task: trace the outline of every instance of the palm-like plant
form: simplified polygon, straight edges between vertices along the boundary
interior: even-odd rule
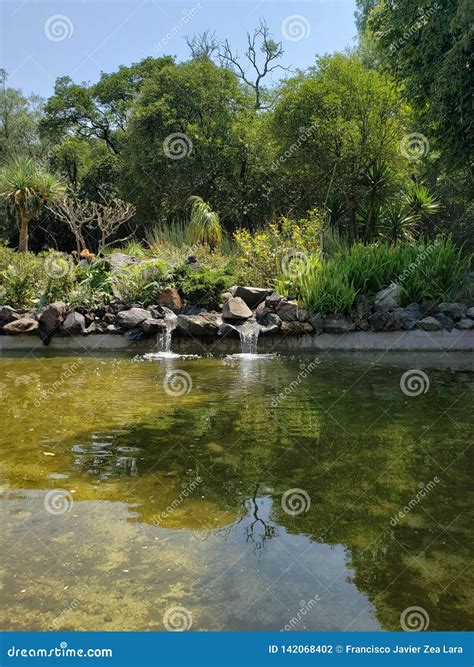
[[[415,237],[414,233],[416,224],[413,216],[409,214],[405,205],[399,201],[392,201],[382,207],[381,214],[381,229],[382,235],[389,243],[394,245],[399,241],[413,241]]]
[[[51,174],[46,171],[33,160],[29,158],[19,157],[0,170],[0,198],[6,200],[14,210],[19,232],[19,252],[26,252],[28,248],[28,232],[29,224],[43,205],[52,203],[58,199],[65,191],[63,184]]]
[[[431,218],[439,212],[441,208],[441,204],[430,192],[425,186],[417,184],[412,184],[407,190],[404,195],[404,199],[407,209],[413,220],[414,224],[421,227],[426,223],[428,233],[432,234],[431,223]]]
[[[210,206],[200,196],[191,196],[188,201],[191,205],[191,215],[188,230],[191,242],[196,243],[204,243],[208,244],[212,247],[220,244],[222,237],[222,230],[219,219],[218,213],[211,210]]]

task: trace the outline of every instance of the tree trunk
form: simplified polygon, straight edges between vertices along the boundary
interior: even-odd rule
[[[17,211],[17,217],[19,232],[19,241],[18,252],[28,252],[28,228],[29,220],[27,216],[22,212]]]

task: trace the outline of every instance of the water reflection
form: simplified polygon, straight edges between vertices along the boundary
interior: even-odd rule
[[[70,361],[55,357],[48,359],[4,359],[0,361],[3,409],[0,418],[2,440],[0,464],[3,587],[0,617],[2,627],[44,629],[59,617],[59,629],[161,629],[163,613],[174,603],[192,610],[196,629],[260,630],[284,628],[307,599],[318,599],[295,629],[330,630],[399,629],[400,612],[408,606],[422,606],[430,614],[430,629],[465,629],[472,623],[473,609],[469,596],[471,524],[467,516],[467,499],[472,487],[472,459],[469,455],[471,372],[429,369],[430,392],[411,400],[400,391],[400,367],[325,361],[314,371],[295,383],[306,360],[278,357],[258,359],[170,359],[156,363],[137,363],[130,359],[89,358],[37,408],[34,401],[50,387]],[[75,501],[71,511],[59,516],[49,515],[43,504],[47,490],[64,488]],[[169,396],[162,381],[172,369],[183,369],[192,376],[192,391],[181,396]],[[308,510],[295,515],[286,511],[281,497],[290,489],[303,489],[312,500]],[[419,490],[436,476],[439,480],[422,501],[412,504]],[[412,501],[410,509],[399,522],[392,518]],[[276,406],[273,400],[287,386],[293,387]]]

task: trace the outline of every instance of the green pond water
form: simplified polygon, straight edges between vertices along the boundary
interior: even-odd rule
[[[89,356],[21,356],[0,358],[0,628],[18,630],[164,630],[170,622],[197,630],[399,630],[402,611],[414,606],[424,608],[431,630],[461,630],[473,627],[472,508],[472,372],[453,355],[391,357],[387,355],[339,356],[323,354],[317,363],[312,356],[244,358],[133,358],[129,356]],[[408,369],[423,369],[430,385],[426,392],[410,397],[401,391],[400,378]]]

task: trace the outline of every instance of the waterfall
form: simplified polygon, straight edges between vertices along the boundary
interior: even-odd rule
[[[160,351],[167,354],[171,353],[172,333],[177,325],[177,316],[170,310],[166,308],[162,308],[165,310],[165,316],[163,320],[166,328],[164,332],[158,335],[157,341],[157,345]]]
[[[241,324],[234,324],[226,323],[231,327],[236,330],[239,334],[241,345],[241,350],[242,354],[257,354],[258,339],[260,331],[260,326],[255,319],[250,319]]]

